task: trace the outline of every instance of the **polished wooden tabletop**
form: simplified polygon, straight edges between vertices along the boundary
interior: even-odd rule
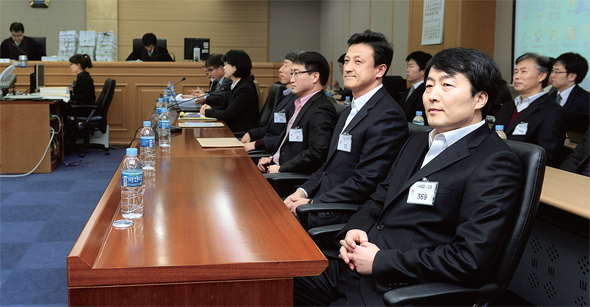
[[[590,219],[590,177],[580,175],[547,166],[540,201],[543,203],[553,206],[588,219]]]

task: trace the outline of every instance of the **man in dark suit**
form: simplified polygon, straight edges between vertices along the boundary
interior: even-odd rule
[[[590,114],[590,93],[577,85],[584,80],[588,70],[588,63],[586,59],[579,54],[570,52],[561,55],[557,58],[553,66],[550,77],[551,85],[557,90],[551,94],[551,98],[562,106],[566,111],[571,112]]]
[[[334,92],[333,95],[337,100],[343,101],[345,100],[347,96],[351,98],[352,98],[352,92],[350,89],[343,87],[342,88],[335,77],[333,83],[333,88]],[[339,68],[341,75],[344,75],[344,68],[343,70],[346,53],[344,53],[337,60]]]
[[[241,141],[244,145],[245,151],[260,150],[264,150],[270,153],[275,149],[276,145],[280,140],[280,136],[287,125],[287,123],[293,114],[295,108],[294,103],[298,96],[292,93],[292,89],[290,81],[291,78],[290,73],[296,56],[304,52],[303,50],[294,50],[285,55],[283,64],[279,70],[279,80],[282,85],[280,90],[276,91],[275,97],[268,96],[266,103],[272,103],[274,106],[272,116],[264,127],[258,127],[250,130],[242,137]]]
[[[571,154],[566,157],[566,158],[560,166],[560,169],[579,174],[586,176],[590,176],[590,143],[588,142],[589,132],[590,130],[587,130],[584,136],[575,148]]]
[[[407,66],[406,71],[406,75],[407,81],[412,83],[412,86],[406,90],[400,102],[400,104],[404,111],[408,122],[412,122],[414,117],[416,116],[416,111],[421,111],[425,120],[424,124],[428,125],[427,119],[424,112],[424,106],[422,102],[422,96],[425,90],[424,79],[424,71],[428,61],[432,58],[431,54],[420,51],[414,51],[406,57]]]
[[[562,157],[563,145],[565,140],[567,112],[562,107],[555,103],[543,89],[547,85],[550,59],[535,53],[527,53],[517,58],[513,81],[515,90],[521,94],[512,102],[505,102],[496,116],[496,125],[503,125],[508,139],[536,144],[544,148],[547,155],[547,165],[557,167]]]
[[[340,259],[329,258],[329,267],[319,276],[298,278],[294,280],[294,305],[323,305],[372,306],[383,305],[383,293],[396,286],[429,282],[443,282],[475,286],[485,281],[493,274],[491,264],[498,258],[498,247],[505,241],[507,225],[511,220],[519,191],[522,170],[518,157],[485,123],[484,118],[498,91],[501,78],[499,69],[490,57],[479,50],[456,48],[441,51],[430,61],[425,71],[426,89],[423,100],[432,131],[418,133],[409,138],[399,154],[386,179],[337,236],[340,240]]]
[[[329,64],[323,56],[316,52],[305,52],[296,57],[292,67],[291,77],[292,93],[300,97],[294,102],[295,110],[285,129],[279,138],[273,156],[259,159],[258,168],[263,172],[273,173],[284,172],[312,173],[318,169],[326,159],[330,142],[336,119],[336,113],[334,105],[330,102],[323,91],[323,86],[327,83],[330,72]]]
[[[229,93],[232,82],[230,78],[225,78],[224,64],[222,60],[223,55],[219,54],[212,54],[207,59],[204,66],[206,76],[212,79],[209,91],[205,92],[199,88],[189,95],[183,95],[184,99],[196,98],[195,101],[196,104],[207,104],[213,106],[220,106],[223,104],[226,94]]]
[[[27,54],[27,60],[34,60],[38,61],[41,60],[42,56],[46,56],[45,51],[37,44],[35,40],[24,35],[24,25],[19,22],[15,22],[10,25],[11,37],[4,40],[0,46],[0,58],[8,58],[18,60],[19,55]]]
[[[352,91],[353,98],[351,106],[340,115],[332,136],[327,160],[298,190],[285,199],[285,203],[295,215],[297,206],[310,202],[331,203],[346,203],[363,204],[375,190],[377,185],[384,180],[390,167],[407,138],[408,134],[407,123],[402,109],[387,92],[382,83],[382,78],[387,72],[393,56],[393,49],[383,34],[367,30],[363,33],[354,34],[348,41],[349,46],[344,62],[344,86]],[[311,227],[344,222],[349,218],[347,216],[321,214],[310,216],[309,224]]]
[[[142,38],[142,46],[139,46],[133,50],[126,60],[127,61],[133,61],[137,60],[148,61],[173,61],[173,60],[168,51],[167,48],[158,45],[156,36],[152,33],[146,33]]]

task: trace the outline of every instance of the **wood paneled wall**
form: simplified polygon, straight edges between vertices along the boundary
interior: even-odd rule
[[[153,0],[145,1],[118,1],[118,32],[119,60],[123,62],[132,50],[132,39],[141,38],[145,33],[152,32],[159,38],[166,38],[168,51],[175,54],[177,61],[183,61],[184,55],[184,37],[210,38],[211,48],[210,52],[223,54],[231,49],[242,49],[249,54],[253,62],[268,62],[269,34],[269,0],[239,1],[220,0],[212,1],[171,0],[165,1]]]

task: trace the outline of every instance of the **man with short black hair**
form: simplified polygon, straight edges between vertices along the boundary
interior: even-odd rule
[[[294,278],[294,305],[376,306],[383,305],[383,294],[394,287],[431,282],[440,282],[474,286],[480,285],[494,274],[492,265],[500,255],[498,247],[506,240],[508,226],[512,219],[521,184],[522,168],[518,157],[498,135],[489,129],[484,119],[497,94],[502,76],[497,66],[489,56],[476,49],[453,48],[441,51],[430,61],[425,70],[426,88],[423,100],[427,116],[434,130],[415,134],[408,139],[390,170],[386,180],[379,184],[376,191],[351,219],[337,236],[341,245],[339,259],[329,257],[329,267],[319,276]]]
[[[39,46],[35,40],[24,35],[24,25],[19,22],[13,22],[10,26],[11,37],[4,40],[0,46],[0,58],[9,58],[17,61],[20,55],[26,54],[28,60],[34,60],[39,61],[44,56],[46,56],[45,51]]]
[[[526,53],[517,58],[513,77],[514,89],[521,94],[512,101],[504,103],[497,114],[495,124],[504,126],[504,131],[508,139],[536,144],[544,148],[547,155],[547,166],[558,167],[563,155],[562,150],[565,139],[567,111],[553,101],[543,89],[547,84],[549,79],[550,59],[535,53]]]
[[[157,37],[152,33],[146,33],[142,38],[142,46],[139,46],[133,50],[126,60],[127,61],[141,60],[142,61],[174,61],[165,47],[157,44]]]
[[[294,172],[310,174],[318,169],[326,159],[330,142],[336,119],[336,113],[334,105],[330,102],[323,91],[323,86],[327,83],[330,73],[330,68],[326,59],[320,54],[316,52],[306,52],[297,56],[293,63],[290,81],[292,86],[292,93],[300,97],[295,102],[295,111],[278,141],[273,156],[259,159],[258,168],[264,173]]]
[[[558,90],[554,92],[549,96],[569,112],[590,114],[590,92],[583,89],[578,85],[583,81],[588,71],[588,61],[578,53],[569,52],[561,55],[556,59],[550,74],[551,85]]]
[[[207,104],[213,106],[218,106],[222,105],[226,94],[229,93],[232,82],[229,78],[225,78],[224,64],[222,60],[223,55],[219,54],[212,54],[207,59],[204,65],[205,73],[207,77],[211,78],[212,82],[211,86],[208,92],[205,92],[199,88],[190,95],[183,95],[183,98],[195,98],[195,104]]]
[[[407,82],[411,82],[412,86],[406,90],[401,100],[400,104],[404,110],[407,119],[410,123],[416,115],[416,111],[421,111],[424,118],[424,124],[428,125],[423,103],[422,102],[422,96],[425,90],[424,79],[424,71],[428,62],[432,58],[431,54],[420,51],[416,51],[409,54],[406,58],[407,65],[406,72],[406,78]]]
[[[348,89],[343,86],[341,87],[336,78],[334,78],[333,87],[333,94],[335,98],[341,101],[345,100],[345,99],[348,95],[352,100],[352,92]],[[344,53],[337,60],[339,68],[339,72],[343,75],[344,75],[344,70],[343,70],[346,53]]]

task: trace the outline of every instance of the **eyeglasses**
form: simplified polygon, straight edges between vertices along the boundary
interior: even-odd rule
[[[295,76],[299,76],[299,74],[304,73],[310,73],[317,72],[313,70],[309,70],[307,71],[299,71],[291,72],[290,75],[291,78]]]
[[[556,74],[567,73],[567,71],[561,71],[551,70],[551,74]]]

